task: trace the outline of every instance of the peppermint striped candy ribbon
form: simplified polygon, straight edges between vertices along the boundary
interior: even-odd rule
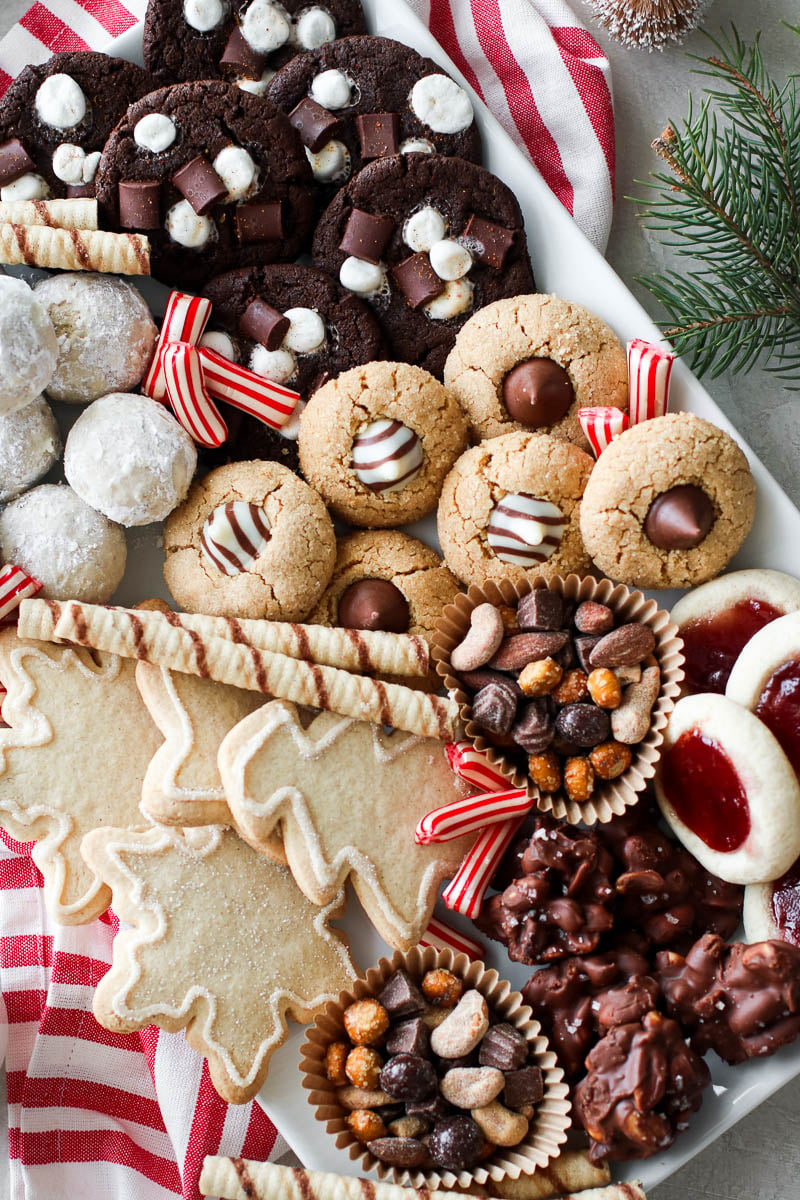
[[[659,346],[640,339],[634,339],[628,343],[627,349],[629,384],[629,401],[630,423],[634,425],[666,414],[668,407],[670,379],[675,355]]]
[[[229,404],[254,417],[274,429],[279,431],[287,424],[294,413],[301,396],[296,391],[258,376],[253,372],[229,360],[210,348],[201,346],[198,350],[203,369],[205,384],[212,396]]]
[[[629,419],[627,414],[621,410],[614,407],[604,406],[583,407],[578,410],[579,422],[595,454],[598,458],[615,437],[629,428]]]
[[[438,950],[452,949],[459,953],[464,953],[473,961],[481,961],[485,954],[485,949],[482,944],[454,929],[445,922],[434,916],[430,921],[423,936],[420,940],[419,945],[425,947],[432,947]]]
[[[204,331],[210,317],[212,306],[208,299],[172,290],[168,296],[165,313],[152,361],[142,384],[143,391],[153,399],[163,400],[168,395],[161,352],[168,343],[175,342],[196,346]]]
[[[524,790],[513,789],[500,792],[491,792],[454,801],[423,816],[416,827],[415,840],[418,844],[442,843],[481,830],[490,825],[524,815],[530,811],[533,802]]]
[[[12,564],[6,564],[0,571],[0,621],[6,618],[15,610],[23,599],[33,596],[42,589],[43,584],[22,569]]]
[[[217,448],[228,438],[228,429],[217,408],[206,389],[202,363],[196,346],[180,341],[165,343],[159,354],[167,397],[175,415],[197,444],[209,448]]]

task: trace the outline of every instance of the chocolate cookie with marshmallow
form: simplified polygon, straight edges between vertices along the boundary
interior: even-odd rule
[[[244,90],[263,95],[275,71],[294,56],[315,50],[335,39],[367,32],[360,0],[325,0],[319,4],[311,0],[149,0],[142,37],[145,64],[161,85],[182,81],[220,79],[236,84]]]
[[[275,76],[266,95],[287,114],[300,133],[316,179],[327,200],[369,161],[399,153],[420,153],[453,156],[479,162],[481,155],[480,136],[469,95],[432,60],[389,38],[364,36],[341,39],[290,61]]]
[[[26,66],[0,99],[0,201],[95,196],[95,177],[105,141],[130,104],[152,91],[155,86],[152,76],[138,65],[100,53],[75,51],[55,54],[44,63]]]
[[[211,276],[230,269],[291,260],[308,245],[315,214],[313,179],[300,139],[284,114],[264,99],[219,81],[183,83],[156,91],[130,106],[106,144],[97,175],[97,195],[107,227],[146,234],[151,242],[151,271],[158,280],[192,291]]]
[[[338,278],[342,285],[370,303],[383,326],[395,358],[418,364],[439,378],[459,330],[474,312],[495,300],[535,291],[520,207],[510,190],[494,175],[474,163],[437,154],[411,153],[379,158],[365,166],[335,197],[318,221],[312,251],[314,264]]]

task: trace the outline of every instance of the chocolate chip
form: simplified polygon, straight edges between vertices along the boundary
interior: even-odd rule
[[[512,687],[503,680],[488,683],[473,697],[472,710],[473,720],[491,733],[506,734],[510,729],[517,711],[517,698]]]
[[[392,1020],[408,1017],[416,1016],[424,1011],[426,1007],[425,1001],[420,991],[403,970],[397,970],[389,978],[378,996],[378,1001],[387,1012]]]
[[[13,138],[0,145],[0,186],[4,187],[12,183],[23,175],[36,169],[36,165],[19,139]]]
[[[246,308],[239,321],[239,329],[246,336],[261,344],[269,351],[278,350],[290,327],[290,320],[259,297],[255,298]]]
[[[563,600],[560,594],[547,588],[540,587],[534,589],[520,600],[517,609],[517,616],[520,628],[524,631],[546,631],[561,630],[564,620],[564,609]]]
[[[417,1055],[407,1054],[397,1054],[384,1065],[380,1075],[380,1086],[391,1097],[405,1101],[418,1101],[428,1099],[436,1090],[437,1085],[435,1072],[431,1062]]]
[[[342,121],[309,96],[304,96],[289,114],[289,121],[297,131],[304,145],[316,153],[342,130]]]
[[[390,1137],[385,1137],[372,1140],[367,1143],[367,1147],[374,1157],[388,1165],[404,1168],[411,1168],[420,1166],[428,1161],[428,1152],[424,1144],[416,1138]]]
[[[280,240],[283,235],[282,207],[280,202],[240,204],[235,208],[234,217],[237,235],[241,244],[249,244]]]
[[[420,1057],[425,1057],[429,1054],[430,1046],[430,1028],[422,1018],[416,1017],[399,1024],[390,1030],[385,1047],[387,1055],[408,1054]]]
[[[590,662],[591,654],[595,647],[603,638],[599,635],[597,636],[588,636],[576,637],[574,640],[575,651],[579,665],[583,671],[589,674],[593,668]]]
[[[405,297],[412,310],[417,310],[441,294],[445,285],[433,269],[426,252],[419,252],[410,256],[392,269],[392,278]]]
[[[241,33],[239,26],[234,24],[220,59],[220,63],[240,67],[245,75],[249,75],[255,78],[260,78],[266,61],[265,57],[255,51]]]
[[[536,698],[525,705],[511,731],[511,735],[516,743],[529,754],[539,753],[548,747],[553,740],[554,730],[546,702],[543,698]]]
[[[201,154],[189,161],[173,175],[171,181],[198,215],[204,215],[217,203],[223,200],[227,195],[227,187],[214,168]]]
[[[359,136],[361,149],[361,156],[364,161],[398,153],[399,144],[399,115],[395,113],[358,114],[355,122]]]
[[[578,747],[585,748],[593,747],[608,739],[610,734],[610,721],[608,712],[591,704],[576,703],[567,705],[560,710],[556,719],[556,731],[560,736]]]
[[[518,1109],[526,1105],[539,1103],[542,1099],[544,1094],[544,1084],[542,1072],[538,1066],[528,1066],[521,1069],[509,1071],[505,1074],[504,1091],[504,1101],[507,1107],[514,1109]]]
[[[479,217],[474,214],[469,217],[463,236],[470,244],[470,248],[476,258],[493,268],[500,269],[504,265],[505,259],[514,241],[514,231]]]
[[[510,417],[528,428],[544,428],[554,425],[564,417],[574,402],[574,392],[569,375],[561,365],[548,358],[535,358],[517,364],[506,376],[502,384],[503,401]]]
[[[476,1123],[468,1116],[455,1116],[442,1121],[436,1125],[428,1140],[428,1146],[431,1156],[438,1166],[454,1171],[469,1170],[479,1161],[483,1148],[484,1138]]]
[[[161,188],[158,181],[121,181],[118,186],[119,221],[122,228],[131,229],[155,229],[160,227],[160,196]]]
[[[392,218],[374,215],[354,207],[350,214],[338,249],[345,253],[378,266],[395,228],[395,222]]]
[[[479,1050],[479,1065],[494,1067],[503,1071],[515,1070],[524,1064],[528,1057],[528,1044],[524,1036],[509,1023],[504,1022],[491,1027],[482,1040]]]

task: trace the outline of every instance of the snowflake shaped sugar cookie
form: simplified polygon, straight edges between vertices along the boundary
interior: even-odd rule
[[[63,925],[89,922],[107,909],[111,893],[81,858],[80,844],[84,834],[100,826],[145,826],[149,823],[139,810],[142,783],[149,761],[161,742],[158,731],[140,698],[135,681],[135,664],[115,656],[18,638],[14,629],[0,630],[0,678],[8,693],[3,704],[3,718],[10,728],[0,728],[0,825],[20,841],[37,841],[32,856],[43,875],[45,901],[49,912]]]
[[[327,903],[348,877],[374,927],[389,944],[404,950],[418,943],[430,919],[442,880],[453,875],[474,838],[435,845],[417,846],[413,835],[418,820],[427,812],[463,796],[468,790],[451,771],[441,742],[397,732],[390,735],[373,724],[322,712],[304,730],[295,705],[278,700],[269,702],[234,728],[223,741],[219,755],[219,767],[235,826],[249,844],[270,855],[277,830],[282,836],[286,859],[302,892],[317,905]]]
[[[97,988],[93,1009],[100,1024],[116,1032],[133,1031],[153,1023],[169,1031],[184,1029],[187,1042],[208,1059],[211,1077],[220,1095],[230,1103],[244,1103],[258,1091],[267,1073],[270,1057],[287,1037],[286,1015],[300,1022],[309,1021],[322,1006],[351,984],[356,974],[344,935],[328,926],[345,908],[342,890],[324,907],[313,906],[299,891],[288,869],[253,851],[230,830],[210,826],[202,829],[97,830],[85,838],[82,849],[88,863],[112,890],[114,910],[127,925],[115,938],[112,966]]]
[[[165,739],[148,766],[142,789],[142,809],[153,821],[184,827],[232,823],[217,765],[217,754],[224,735],[246,716],[264,703],[264,697],[258,693],[224,685],[207,679],[171,671],[142,661],[136,668],[136,680],[142,699]]]

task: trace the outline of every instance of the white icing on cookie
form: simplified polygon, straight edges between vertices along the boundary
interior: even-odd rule
[[[466,277],[446,282],[443,292],[423,306],[425,312],[432,320],[446,320],[462,314],[472,309],[474,286]]]
[[[166,229],[173,241],[187,248],[200,248],[210,241],[215,231],[214,224],[210,218],[196,214],[188,200],[182,200],[170,208],[166,214],[165,223]]]
[[[321,182],[327,182],[345,178],[350,174],[350,153],[345,144],[335,138],[327,142],[316,154],[305,146],[305,153],[311,167],[314,178]]]
[[[35,200],[46,199],[50,194],[50,190],[46,180],[41,175],[29,172],[10,183],[0,188],[0,201],[5,202],[16,200]]]
[[[326,9],[316,6],[308,9],[297,18],[295,29],[296,42],[305,50],[313,50],[331,42],[336,38],[336,27],[334,19]]]
[[[133,132],[134,140],[139,147],[155,153],[161,153],[170,147],[176,139],[177,129],[174,122],[169,116],[159,113],[150,113],[142,117],[136,124]]]
[[[241,90],[251,94],[262,96],[266,94],[269,85],[276,73],[273,69],[266,68],[262,73],[258,80],[246,77],[237,77],[235,81],[237,87]]]
[[[285,311],[284,316],[290,320],[290,327],[285,337],[284,342],[289,349],[298,353],[312,353],[322,348],[326,341],[326,330],[324,321],[316,310],[305,307],[296,307]]]
[[[466,130],[472,123],[474,114],[471,102],[466,92],[453,80],[442,74],[435,74],[424,77],[416,82],[409,96],[410,107],[419,120],[435,132],[445,134],[454,134]]]
[[[415,432],[396,419],[381,419],[368,424],[353,441],[352,452],[352,465],[358,480],[371,490],[379,493],[399,490],[416,477],[422,469],[424,454],[421,441]]]
[[[447,221],[441,212],[433,206],[426,205],[410,216],[406,221],[403,227],[403,241],[415,252],[428,252],[434,244],[445,238],[447,230]]]
[[[453,281],[461,279],[468,273],[472,265],[472,257],[468,249],[455,240],[449,239],[442,239],[434,243],[429,249],[429,258],[434,271],[442,279],[446,281]]]
[[[337,69],[330,69],[322,72],[313,79],[310,88],[311,97],[323,107],[329,110],[337,110],[347,107],[353,103],[353,83],[344,71]]]
[[[516,566],[529,567],[546,561],[558,548],[566,523],[563,513],[553,504],[526,494],[508,493],[493,509],[487,528],[487,540],[495,555],[502,561]]]
[[[227,188],[227,201],[232,202],[246,199],[254,193],[258,185],[258,168],[248,151],[238,146],[230,145],[223,148],[216,156],[212,165]]]
[[[45,124],[58,129],[71,129],[82,121],[87,111],[87,100],[78,83],[68,74],[58,73],[45,79],[37,90],[34,103],[37,118]]]
[[[339,282],[347,289],[359,295],[376,295],[384,290],[386,283],[386,276],[384,268],[353,256],[348,256],[341,265],[339,273]]]
[[[215,508],[203,525],[200,542],[203,555],[215,567],[224,574],[231,576],[250,570],[263,552],[270,539],[269,521],[266,512],[255,504],[242,500],[228,502]]]
[[[192,28],[201,33],[208,32],[217,27],[225,18],[227,11],[227,6],[220,0],[184,0],[183,12],[186,23]]]
[[[296,372],[296,361],[293,352],[284,346],[274,351],[270,351],[260,343],[253,347],[248,368],[258,375],[273,382],[281,384],[289,382]],[[281,433],[285,432],[285,426]]]
[[[253,0],[240,16],[240,30],[242,35],[254,51],[263,54],[271,53],[283,46],[290,38],[291,30],[290,19],[281,5],[273,3],[268,0]]]

